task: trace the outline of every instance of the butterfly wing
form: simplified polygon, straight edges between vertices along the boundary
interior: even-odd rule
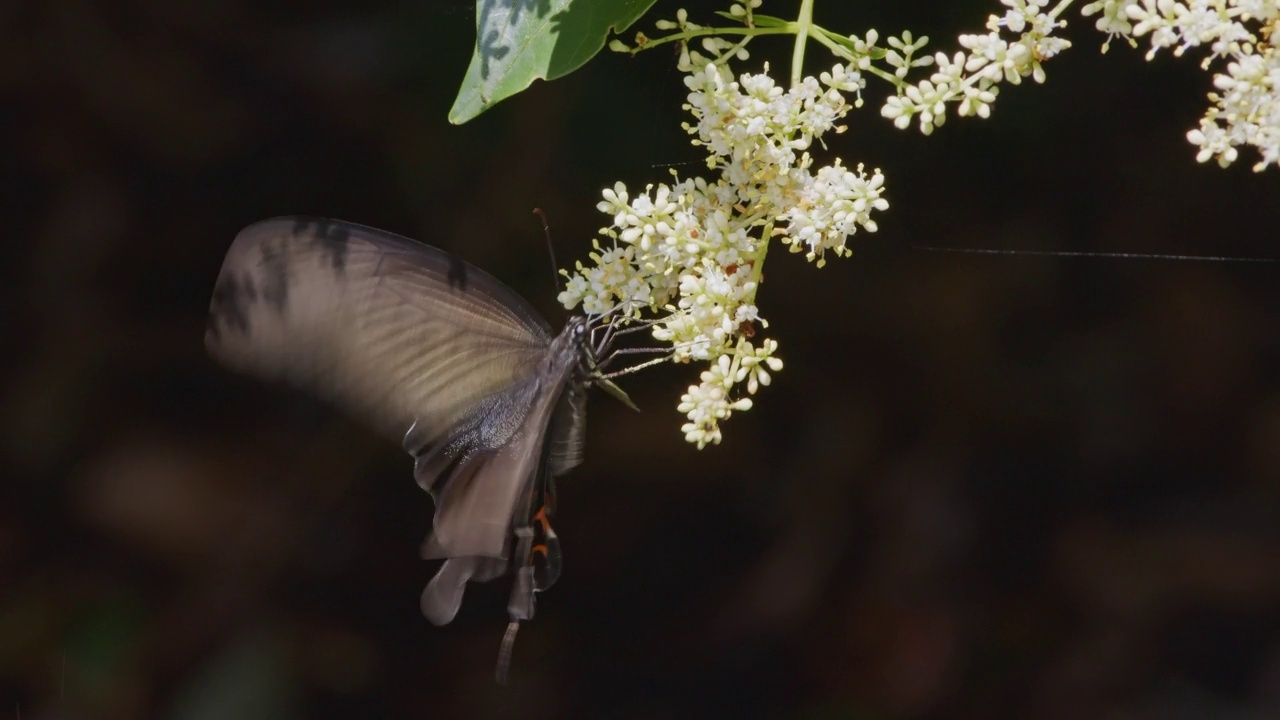
[[[530,378],[551,342],[550,330],[524,300],[486,273],[445,252],[396,235],[353,224],[307,218],[280,218],[256,223],[240,233],[229,250],[214,291],[205,343],[213,356],[232,367],[264,377],[284,379],[351,408],[397,440],[412,425],[420,438],[435,439],[465,420],[481,399],[496,395]]]
[[[437,503],[436,525],[423,548],[423,557],[448,559],[421,596],[423,613],[436,624],[448,623],[457,611],[467,581],[494,578],[514,564],[516,577],[508,609],[513,621],[532,618],[535,592],[550,586],[560,569],[559,545],[549,523],[552,476],[566,470],[581,457],[579,444],[584,389],[574,376],[578,362],[583,323],[571,322],[549,347],[544,363],[529,381],[483,403],[485,408],[447,439],[418,454],[414,472],[421,484],[446,474],[448,479],[430,486]],[[405,446],[417,446],[409,433]]]
[[[354,409],[389,434],[403,434],[404,447],[415,457],[415,477],[436,500],[435,523],[424,549],[425,556],[447,559],[423,595],[423,610],[434,623],[446,623],[456,614],[466,582],[500,576],[511,564],[515,532],[528,530],[550,426],[576,364],[578,335],[551,338],[549,329],[526,302],[491,276],[446,253],[398,236],[354,224],[306,218],[282,218],[258,223],[242,231],[229,250],[214,293],[206,342],[212,355],[229,365],[260,376],[283,378]],[[557,426],[556,436],[571,462],[553,461],[557,473],[580,459],[580,433]],[[514,559],[522,568],[530,561],[522,556]]]
[[[516,577],[508,609],[513,620],[529,619],[533,613],[533,591],[545,589],[532,583],[536,535],[544,528],[551,532],[545,514],[539,524],[537,515],[546,484],[550,482],[549,467],[545,460],[549,426],[567,379],[544,375],[529,401],[529,410],[520,430],[499,447],[490,449],[483,443],[472,443],[456,460],[455,471],[432,491],[437,503],[437,521],[423,549],[424,558],[446,557],[445,564],[425,589],[421,599],[423,613],[435,624],[449,623],[458,610],[467,581],[486,580],[502,574],[514,564]],[[520,478],[519,482],[506,482],[504,478]]]

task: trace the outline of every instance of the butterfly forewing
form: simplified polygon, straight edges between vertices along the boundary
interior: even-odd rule
[[[496,394],[533,375],[551,340],[549,329],[524,300],[490,276],[449,254],[395,235],[352,224],[308,219],[284,218],[255,223],[240,233],[228,253],[215,289],[206,341],[213,356],[239,369],[270,377],[282,377],[356,410],[397,440],[412,424],[423,437],[436,438],[461,421],[480,398]]]

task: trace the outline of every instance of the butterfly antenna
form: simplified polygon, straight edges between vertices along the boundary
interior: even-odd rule
[[[506,630],[501,644],[495,672],[496,681],[501,685],[506,685],[508,679],[514,642],[520,625],[520,621],[511,621]]]
[[[555,257],[553,244],[549,226],[549,222],[545,213],[541,208],[535,207],[533,211],[541,220],[553,271],[553,286],[558,293],[561,289],[559,281],[558,264]]]
[[[1218,262],[1229,263],[1273,263],[1278,261],[1274,258],[1247,258],[1243,257],[1166,254],[1096,252],[1082,251],[1048,251],[969,248],[952,248],[925,246],[912,246],[913,249],[926,251],[965,254],[1000,255],[1019,255],[1049,257],[1097,257],[1127,259]]]

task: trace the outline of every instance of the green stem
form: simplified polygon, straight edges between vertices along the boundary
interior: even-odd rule
[[[758,250],[751,267],[751,280],[756,283],[756,289],[747,300],[752,304],[756,304],[755,297],[759,291],[763,275],[763,266],[770,246],[772,242],[772,232],[775,224],[770,219],[762,229],[762,239],[758,246]]]
[[[853,62],[857,59],[849,49],[834,41],[829,36],[829,32],[819,26],[813,26],[815,31],[812,35],[813,39],[830,50],[834,54],[848,61]]]
[[[806,43],[811,31],[812,25],[813,0],[802,0],[801,6],[795,24],[796,39],[793,54],[790,83],[790,87],[798,87],[803,77],[802,70]]]
[[[764,28],[756,27],[748,28],[732,27],[704,28],[677,33],[654,39],[650,39],[641,47],[632,48],[633,53],[649,49],[673,42],[686,41],[699,37],[725,35],[741,35],[750,37],[779,34],[789,34],[795,30],[790,26]]]
[[[817,25],[812,26],[815,31],[811,37],[827,48],[835,55],[855,64],[863,55],[856,55],[847,47],[839,42],[839,36]],[[865,68],[858,68],[862,72],[874,75],[894,85],[900,85],[901,81],[892,73],[884,70],[875,65],[870,65]]]

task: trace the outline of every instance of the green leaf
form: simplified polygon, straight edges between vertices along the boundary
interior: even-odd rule
[[[576,70],[600,51],[610,32],[621,33],[652,6],[655,0],[477,0],[477,39],[471,62],[449,116],[450,123],[461,124],[474,118],[500,101],[525,89],[536,79],[553,80]]]
[[[769,27],[785,27],[793,24],[793,21],[773,16],[761,14],[753,14],[753,21],[756,27],[766,28]]]

